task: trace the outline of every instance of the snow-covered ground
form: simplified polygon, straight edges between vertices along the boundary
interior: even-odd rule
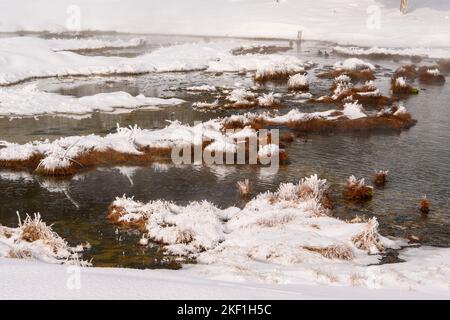
[[[325,0],[321,1],[307,0],[193,0],[189,1],[173,0],[160,1],[156,0],[137,0],[124,2],[109,0],[36,0],[31,2],[26,0],[2,1],[0,5],[0,31],[8,32],[20,30],[39,31],[53,31],[94,30],[145,33],[261,37],[271,37],[295,39],[299,30],[303,30],[303,39],[309,39],[333,41],[342,44],[387,46],[392,47],[431,47],[447,46],[450,35],[450,3],[445,0],[409,0],[409,13],[405,15],[399,11],[399,1],[389,0]]]
[[[0,299],[209,299],[213,298],[218,299],[448,299],[448,291],[429,293],[410,290],[388,289],[372,289],[357,287],[329,286],[311,283],[299,284],[269,284],[253,282],[240,282],[209,279],[201,274],[196,274],[189,270],[147,270],[104,268],[85,268],[77,269],[73,266],[51,265],[38,262],[24,260],[0,258],[0,276],[2,284],[0,288]]]

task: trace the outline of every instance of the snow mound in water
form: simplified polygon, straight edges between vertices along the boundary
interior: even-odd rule
[[[155,108],[163,106],[169,106],[181,104],[183,100],[174,98],[170,99],[165,99],[150,97],[146,97],[143,95],[133,96],[125,92],[121,92],[101,93],[90,96],[85,96],[80,98],[41,91],[34,84],[21,87],[0,88],[0,116],[18,117],[44,115],[49,114],[68,115],[79,115],[91,113],[95,111],[112,112],[117,109],[133,109],[141,107],[151,107]]]
[[[375,68],[373,65],[360,59],[356,58],[350,58],[343,61],[339,61],[334,64],[334,68],[336,69],[347,70],[360,70],[367,69],[374,70]]]

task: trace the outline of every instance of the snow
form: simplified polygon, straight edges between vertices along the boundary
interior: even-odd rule
[[[178,105],[184,102],[183,100],[174,98],[170,99],[165,99],[150,97],[146,97],[142,94],[135,97],[125,92],[121,92],[101,93],[90,96],[85,96],[80,98],[41,91],[37,88],[36,84],[33,84],[20,87],[14,87],[0,88],[0,116],[18,117],[21,116],[32,116],[48,114],[54,114],[79,115],[91,113],[95,111],[112,112],[119,108],[126,109],[133,109],[145,106],[150,106],[155,107]]]
[[[292,76],[291,76],[288,81],[288,88],[290,89],[303,88],[307,86],[308,86],[308,79],[306,75],[302,74],[296,74]]]
[[[256,94],[248,90],[241,88],[237,88],[230,92],[226,99],[230,101],[230,102],[241,103],[246,103],[256,98]]]
[[[358,56],[382,55],[391,56],[415,57],[424,58],[450,58],[450,51],[448,50],[436,48],[432,49],[428,48],[419,48],[421,47],[413,48],[382,48],[377,46],[368,48],[354,47],[349,47],[335,46],[333,49],[335,52],[347,55]]]
[[[367,116],[364,112],[363,106],[357,102],[350,102],[344,104],[343,115],[350,119],[357,119],[367,117]]]
[[[402,87],[406,87],[407,85],[406,81],[404,77],[399,77],[395,79],[395,81],[396,85]]]
[[[240,45],[243,41],[225,40],[214,42],[199,42],[163,47],[137,57],[87,56],[67,51],[53,51],[55,44],[53,40],[30,37],[14,37],[10,38],[0,38],[0,85],[8,85],[35,78],[63,76],[81,76],[127,74],[141,74],[151,72],[167,72],[205,70],[209,72],[237,72],[243,69],[251,71],[258,70],[271,70],[276,67],[285,70],[302,70],[303,62],[296,57],[277,54],[267,56],[259,55],[234,56],[231,51]]]
[[[52,39],[48,39],[47,41],[50,45],[53,51],[74,51],[91,50],[121,48],[129,48],[134,47],[141,46],[145,44],[145,38],[135,38],[128,40],[117,39],[111,40],[106,39],[86,38],[85,39],[71,38],[66,39],[60,38],[54,38]]]
[[[215,86],[209,85],[201,85],[199,86],[194,86],[186,88],[186,90],[190,91],[194,91],[207,92],[217,91],[217,88]]]
[[[427,73],[428,73],[434,76],[438,76],[442,74],[440,73],[439,69],[435,68],[433,69],[427,69]]]
[[[241,0],[193,0],[188,2],[179,0],[168,0],[163,2],[155,0],[135,0],[131,3],[109,0],[61,0],[57,2],[50,0],[38,0],[32,5],[26,0],[4,1],[0,4],[0,31],[28,30],[33,31],[54,31],[93,30],[169,34],[235,36],[296,39],[298,31],[302,30],[302,38],[337,42],[344,45],[399,47],[437,47],[446,45],[450,36],[449,19],[450,10],[445,1],[438,0],[420,1],[410,1],[408,14],[402,14],[399,10],[399,5],[387,1],[371,0],[347,1],[349,0],[297,1],[287,0],[279,1]],[[73,15],[67,11],[71,5],[77,5],[80,10],[80,27],[68,25],[73,19]]]
[[[213,298],[218,299],[389,299],[447,299],[447,291],[425,292],[394,289],[371,289],[356,287],[331,286],[316,284],[271,284],[252,282],[248,281],[244,283],[230,280],[219,280],[206,278],[201,274],[196,274],[189,270],[144,270],[117,268],[86,268],[76,269],[72,267],[53,265],[24,260],[0,258],[0,276],[2,280],[2,286],[0,292],[0,299],[209,299]],[[76,275],[79,270],[80,284],[79,288],[70,285],[70,276]],[[449,254],[444,249],[434,251],[434,260],[439,255]],[[404,267],[411,267],[414,260]]]
[[[369,69],[374,70],[375,68],[373,65],[360,59],[356,58],[350,58],[343,61],[339,61],[334,64],[334,68],[340,70],[358,70]]]
[[[270,107],[274,106],[279,103],[279,102],[274,93],[272,91],[271,93],[265,94],[261,95],[263,96],[258,97],[258,105],[262,107]]]

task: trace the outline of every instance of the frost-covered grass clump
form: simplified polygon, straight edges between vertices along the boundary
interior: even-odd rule
[[[323,72],[318,75],[319,78],[335,78],[344,75],[348,76],[353,81],[358,82],[362,82],[375,79],[375,76],[373,72],[376,69],[373,65],[360,59],[356,58],[351,58],[346,60],[336,62],[333,67],[334,69],[331,71]]]
[[[431,67],[423,66],[418,69],[418,75],[419,81],[423,83],[432,84],[443,85],[445,82],[445,76],[441,74],[440,70],[439,69],[435,67]]]
[[[238,88],[233,90],[227,95],[225,99],[232,103],[223,105],[225,108],[242,109],[247,109],[259,107],[262,108],[276,108],[281,107],[281,103],[273,92],[265,94],[259,95],[249,90],[242,88]]]
[[[250,196],[251,192],[251,184],[249,179],[244,179],[246,180],[238,181],[236,184],[238,191],[240,196],[244,198]]]
[[[383,186],[386,184],[388,175],[389,174],[389,170],[376,170],[374,174],[374,181],[375,185],[379,186]]]
[[[358,180],[354,175],[350,176],[345,185],[344,191],[344,195],[347,199],[354,200],[368,200],[372,198],[373,194],[373,187],[365,185],[365,180],[366,179],[362,178]]]
[[[307,76],[304,74],[299,73],[289,77],[288,83],[288,88],[291,90],[306,91],[309,89],[309,85]]]
[[[379,130],[401,130],[409,128],[417,122],[415,121],[404,107],[400,107],[384,108],[376,114],[367,114],[361,104],[356,101],[346,103],[343,110],[333,109],[327,111],[307,113],[294,109],[283,115],[275,115],[263,114],[253,117],[253,122],[271,125],[283,125],[301,132],[320,132],[343,131],[359,131],[363,132]]]
[[[273,81],[277,82],[278,81],[283,81],[283,82],[288,80],[290,76],[299,73],[305,73],[305,69],[303,65],[299,64],[295,65],[290,63],[274,63],[270,64],[267,64],[258,68],[254,76],[254,80],[258,82]]]
[[[312,102],[327,103],[339,103],[358,100],[360,102],[366,105],[381,107],[392,104],[392,99],[381,94],[380,90],[378,89],[373,80],[365,81],[363,85],[357,86],[352,83],[349,76],[343,74],[334,78],[331,89],[332,93],[330,96],[322,96],[318,98],[309,100]]]
[[[21,259],[35,259],[50,263],[67,264],[72,264],[84,266],[89,266],[90,262],[80,260],[80,253],[85,248],[81,245],[74,247],[70,247],[68,243],[52,230],[52,227],[43,222],[39,213],[32,217],[28,215],[23,221],[19,218],[19,224],[17,228],[11,228],[0,226],[0,257],[16,258]]]
[[[392,94],[418,94],[418,89],[413,87],[411,84],[407,83],[407,80],[403,77],[400,77],[396,78],[392,78],[391,83]]]

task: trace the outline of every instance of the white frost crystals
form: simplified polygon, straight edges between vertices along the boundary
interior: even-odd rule
[[[80,260],[80,252],[84,249],[82,245],[75,247],[70,247],[68,243],[52,230],[51,226],[47,225],[43,222],[39,213],[32,217],[28,215],[22,222],[19,215],[19,224],[17,228],[10,228],[0,225],[0,257],[16,258],[23,259],[36,259],[48,263],[69,264],[85,266],[90,266],[90,262]]]

